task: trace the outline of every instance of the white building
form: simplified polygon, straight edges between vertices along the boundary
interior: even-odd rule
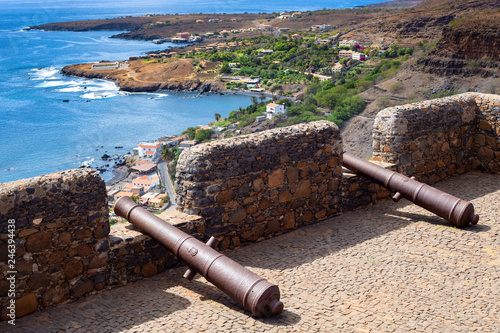
[[[149,143],[140,143],[138,146],[138,154],[143,160],[148,161],[153,161],[160,156],[162,144],[161,142],[155,141],[157,142]]]
[[[336,73],[341,72],[344,70],[343,65],[339,63],[336,63],[335,65],[331,67],[332,72]]]
[[[353,52],[352,55],[352,59],[357,60],[364,60],[365,58],[365,54],[358,52]]]
[[[286,106],[283,104],[269,103],[266,107],[266,115],[267,119],[272,119],[275,115],[280,114],[285,114],[286,112]]]
[[[343,40],[339,42],[339,46],[345,46],[349,47],[353,46],[358,43],[357,42],[356,40]]]

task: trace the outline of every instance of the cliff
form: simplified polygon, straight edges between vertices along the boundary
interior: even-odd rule
[[[500,49],[500,12],[480,12],[469,18],[465,18],[453,21],[443,29],[442,38],[437,44],[435,49],[426,56],[418,60],[416,66],[426,72],[442,76],[456,75],[467,76],[479,75],[482,77],[487,77],[491,76],[498,77],[499,73]]]

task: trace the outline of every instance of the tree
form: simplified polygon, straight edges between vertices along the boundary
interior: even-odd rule
[[[257,97],[253,96],[252,95],[251,100],[254,105],[257,105],[258,104],[258,100]]]
[[[135,195],[133,195],[130,197],[136,204],[140,204],[140,197]]]
[[[213,130],[207,129],[206,130],[202,129],[200,130],[198,130],[195,136],[195,140],[201,143],[208,141],[214,132]]]
[[[222,116],[218,113],[214,113],[216,114],[214,116],[216,121],[219,121],[221,117]]]
[[[197,131],[198,127],[189,127],[184,131],[180,134],[188,134],[190,140],[192,140],[194,139],[196,134],[196,129]]]
[[[175,150],[171,149],[166,145],[164,145],[162,146],[161,155],[164,161],[170,161],[174,159],[175,157]]]
[[[261,101],[262,103],[266,98],[265,94],[261,93],[259,96],[259,98]]]
[[[231,73],[231,69],[227,63],[224,63],[221,68],[220,70],[220,74],[229,74]]]

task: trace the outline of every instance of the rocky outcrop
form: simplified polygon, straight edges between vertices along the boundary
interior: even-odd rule
[[[128,78],[125,80],[123,74],[127,74],[127,70],[120,70],[111,72],[107,71],[91,70],[82,69],[81,66],[75,65],[64,67],[61,71],[64,75],[107,80],[114,81],[120,88],[120,90],[130,92],[153,92],[162,90],[173,91],[189,91],[212,92],[218,92],[226,90],[223,83],[215,79],[211,79],[203,81],[196,79],[192,80],[186,79],[179,79],[160,82],[152,82],[140,81]]]
[[[467,76],[480,75],[481,77],[498,76],[500,64],[500,24],[495,16],[490,15],[485,17],[479,16],[474,18],[453,22],[451,26],[448,26],[443,29],[442,39],[437,44],[435,49],[429,55],[418,60],[416,66],[423,71],[441,76],[447,76],[454,75]]]
[[[484,78],[493,76],[497,77],[498,75],[499,63],[491,61],[481,60],[477,61],[477,60],[472,61],[468,60],[457,59],[442,57],[428,56],[422,58],[417,61],[417,64],[414,68],[439,76],[450,76],[455,75],[464,77],[468,77],[478,75]]]

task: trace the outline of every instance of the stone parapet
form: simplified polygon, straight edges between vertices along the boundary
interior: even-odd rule
[[[360,207],[364,207],[371,204],[375,204],[377,201],[385,199],[389,197],[391,193],[386,189],[378,184],[345,168],[342,169],[342,212],[352,211]],[[373,163],[388,170],[395,171],[397,167],[396,164],[374,161],[373,160],[369,163]]]
[[[499,172],[498,154],[500,150],[499,113],[500,96],[475,93],[465,93],[454,96],[384,109],[377,116],[374,124],[373,137],[373,159],[397,164],[397,171],[409,176],[415,176],[424,183],[433,183],[450,176],[463,173],[474,168],[492,172]]]
[[[178,260],[165,248],[127,222],[110,226],[105,184],[96,172],[89,169],[75,169],[0,185],[0,315],[3,320],[8,320],[10,299],[15,300],[15,313],[17,317],[60,303],[81,298],[101,290],[127,284],[152,275],[179,264]],[[203,218],[174,211],[165,211],[159,217],[198,239],[204,239],[205,224]],[[14,221],[14,230],[10,233],[9,221]],[[10,254],[9,239],[16,250]],[[6,278],[15,276],[13,284]],[[15,297],[9,294],[15,289]]]
[[[71,299],[76,299],[93,290],[98,283],[96,279],[98,274],[106,269],[106,262],[99,260],[103,253],[102,245],[107,238],[110,228],[108,220],[107,198],[104,182],[95,171],[88,169],[76,169],[3,184],[0,188],[0,306],[2,319],[6,320],[7,306],[11,298],[16,300],[16,317]],[[15,297],[7,297],[11,286],[7,279],[9,271],[15,271]],[[15,240],[15,256],[10,252],[9,243],[10,238]],[[13,231],[9,230],[8,221],[15,221]]]
[[[205,218],[205,236],[217,236],[222,241],[221,248],[234,247],[243,242],[249,242],[279,234],[285,231],[341,213],[341,188],[342,142],[337,125],[326,121],[319,121],[311,123],[270,130],[251,135],[217,141],[196,146],[182,152],[177,165],[176,186],[178,208],[185,213],[199,215]]]
[[[116,285],[124,285],[156,274],[164,271],[169,268],[175,267],[180,264],[176,257],[169,251],[149,236],[144,234],[129,222],[113,225],[109,236],[108,269],[105,279],[106,283],[111,286]],[[198,216],[190,215],[175,211],[166,211],[158,216],[165,221],[175,226],[184,232],[202,240],[204,233],[204,219]]]

